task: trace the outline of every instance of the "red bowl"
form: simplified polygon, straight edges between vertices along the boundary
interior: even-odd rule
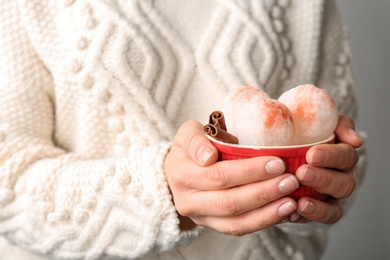
[[[287,173],[295,174],[296,170],[303,164],[307,164],[306,157],[306,153],[312,146],[320,144],[328,144],[335,143],[335,136],[334,134],[324,141],[302,145],[284,146],[249,146],[225,143],[208,136],[210,140],[219,152],[219,161],[249,158],[259,156],[276,156],[281,158],[285,163]],[[287,196],[289,196],[296,200],[306,196],[325,201],[329,195],[322,194],[310,188],[301,185],[298,189]]]

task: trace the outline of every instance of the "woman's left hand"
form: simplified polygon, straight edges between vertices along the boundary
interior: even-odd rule
[[[307,197],[299,199],[297,212],[290,215],[290,221],[303,223],[310,221],[316,221],[321,223],[330,224],[336,223],[343,215],[343,210],[340,204],[340,199],[348,198],[353,192],[356,186],[356,182],[353,171],[358,161],[358,155],[355,149],[363,146],[363,141],[356,132],[353,120],[345,115],[340,115],[337,127],[335,131],[337,144],[325,144],[314,146],[307,152],[306,159],[308,163],[302,166],[296,171],[296,175],[301,185],[310,187],[321,193],[330,195],[332,197],[326,201],[321,201]]]

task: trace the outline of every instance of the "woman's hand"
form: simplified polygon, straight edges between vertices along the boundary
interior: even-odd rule
[[[358,157],[356,149],[363,145],[363,142],[356,132],[353,121],[348,116],[340,115],[338,125],[335,132],[337,141],[337,144],[326,144],[314,146],[307,152],[306,157],[308,164],[302,166],[297,170],[296,175],[301,184],[314,189],[322,193],[330,195],[332,198],[324,202],[307,197],[299,199],[297,213],[292,214],[289,219],[292,221],[305,222],[309,220],[330,224],[337,222],[343,216],[343,211],[338,200],[347,198],[353,193],[356,183],[353,172],[354,167],[358,161]]]
[[[298,182],[295,176],[288,174],[284,174],[285,168],[283,161],[279,157],[267,156],[248,159],[225,161],[218,161],[218,152],[208,139],[203,133],[203,126],[197,121],[187,121],[178,131],[174,139],[172,147],[165,160],[164,165],[165,173],[181,223],[181,229],[191,228],[191,220],[198,225],[210,227],[220,232],[239,236],[266,228],[280,222],[289,217],[289,215],[297,210],[297,203],[292,199],[285,196],[298,188]]]

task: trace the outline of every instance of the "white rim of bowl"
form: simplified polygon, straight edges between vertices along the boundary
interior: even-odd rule
[[[241,148],[260,149],[265,149],[269,148],[276,149],[284,149],[297,148],[301,148],[309,146],[315,146],[313,145],[323,144],[328,142],[332,140],[335,136],[334,132],[330,137],[322,141],[306,144],[299,145],[281,146],[254,146],[246,145],[234,144],[223,142],[218,140],[213,137],[206,134],[207,137],[211,140],[222,145],[229,146],[237,148]]]

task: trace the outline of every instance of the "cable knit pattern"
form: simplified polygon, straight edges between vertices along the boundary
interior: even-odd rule
[[[240,85],[252,85],[265,90],[273,97],[298,84],[313,83],[328,90],[338,102],[341,112],[356,118],[356,96],[347,34],[333,1],[316,0],[306,1],[276,0],[203,0],[166,0],[67,0],[51,1],[5,0],[0,7],[0,233],[9,242],[1,241],[3,253],[23,259],[48,259],[40,254],[61,259],[143,258],[148,259],[224,259],[229,256],[239,259],[315,259],[322,253],[326,236],[324,225],[281,225],[240,238],[220,234],[208,229],[199,228],[188,232],[180,232],[176,213],[163,171],[163,162],[176,129],[187,119],[205,120],[230,88]],[[365,161],[364,150],[356,172],[362,179]]]

